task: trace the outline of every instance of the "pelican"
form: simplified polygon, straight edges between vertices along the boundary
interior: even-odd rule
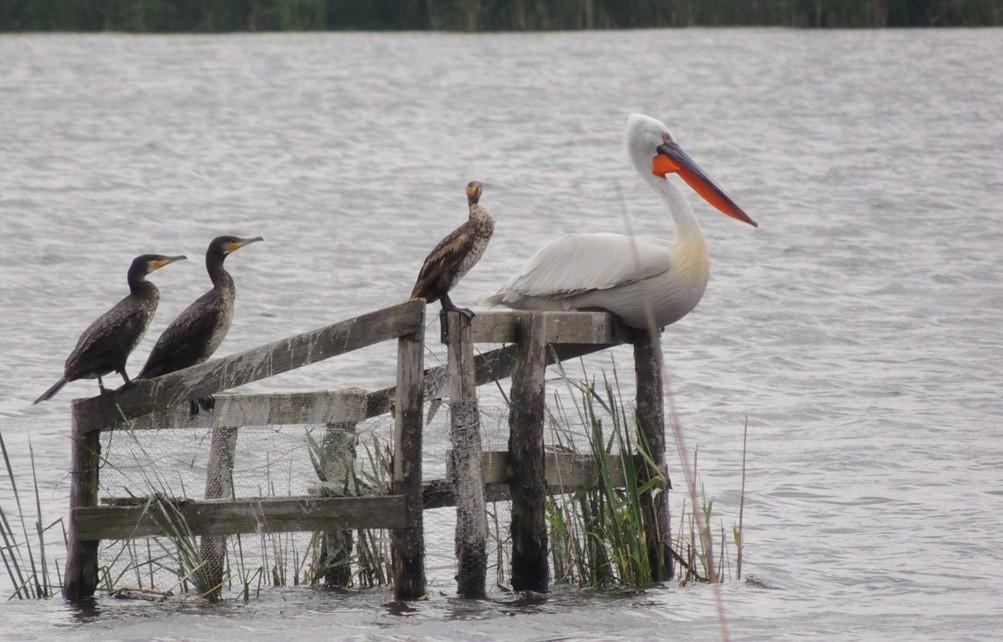
[[[674,173],[709,203],[726,215],[754,226],[758,226],[677,144],[663,123],[646,115],[632,114],[627,120],[626,145],[629,158],[642,179],[665,200],[673,216],[675,231],[671,246],[610,233],[566,235],[544,246],[487,302],[519,309],[565,310],[604,310],[617,314],[628,327],[649,328],[649,310],[657,328],[676,322],[690,312],[700,301],[709,278],[709,259],[705,239],[690,204],[667,176]]]
[[[447,294],[460,280],[483,256],[494,230],[493,217],[478,203],[482,193],[482,183],[472,180],[466,187],[468,203],[469,219],[439,242],[426,258],[420,270],[410,298],[424,298],[428,304],[440,299],[443,311],[457,311],[469,318],[474,316],[472,310],[456,307]]]

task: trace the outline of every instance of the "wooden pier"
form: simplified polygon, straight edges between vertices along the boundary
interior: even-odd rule
[[[423,511],[456,505],[457,591],[463,597],[484,597],[486,580],[486,501],[512,500],[512,585],[515,590],[549,590],[548,549],[544,510],[546,496],[592,484],[598,475],[592,457],[544,452],[545,366],[628,342],[633,343],[637,377],[637,425],[651,458],[640,460],[643,479],[665,474],[664,412],[658,354],[661,337],[624,333],[610,314],[595,312],[483,312],[471,320],[455,312],[443,316],[442,339],[448,350],[448,365],[424,369],[426,305],[422,300],[413,300],[134,385],[120,391],[73,402],[69,542],[63,594],[71,602],[91,597],[97,588],[99,541],[164,535],[164,528],[144,505],[99,497],[100,433],[119,430],[212,429],[211,449],[204,499],[172,499],[191,532],[202,537],[201,556],[220,582],[227,535],[242,533],[309,531],[324,533],[329,585],[347,586],[352,529],[390,529],[395,598],[416,600],[426,592]],[[326,425],[323,493],[296,497],[234,497],[230,476],[241,427],[291,424]],[[189,402],[385,341],[398,341],[396,386],[373,391],[355,389],[291,394],[217,395],[214,409],[189,416]],[[391,412],[394,416],[392,484],[388,495],[355,497],[338,492],[338,482],[352,462],[346,450],[358,422]],[[449,398],[451,450],[447,480],[423,480],[421,465],[424,399]],[[476,386],[511,377],[509,451],[482,453]],[[645,535],[656,581],[672,577],[667,489],[643,497]],[[473,345],[478,343],[509,344],[474,357]]]

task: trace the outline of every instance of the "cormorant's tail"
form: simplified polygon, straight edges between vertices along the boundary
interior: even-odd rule
[[[65,376],[64,376],[49,388],[49,389],[33,402],[33,405],[49,399],[57,393],[68,381]]]

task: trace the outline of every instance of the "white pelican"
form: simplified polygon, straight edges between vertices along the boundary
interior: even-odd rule
[[[666,201],[673,216],[675,232],[671,246],[609,233],[566,235],[544,246],[487,302],[520,309],[565,310],[605,310],[617,314],[627,326],[647,329],[649,307],[656,327],[660,328],[679,320],[695,307],[703,295],[709,277],[709,259],[703,234],[689,203],[666,175],[676,174],[709,203],[730,217],[757,226],[675,142],[664,124],[648,116],[633,113],[628,117],[626,139],[628,155],[639,174]]]

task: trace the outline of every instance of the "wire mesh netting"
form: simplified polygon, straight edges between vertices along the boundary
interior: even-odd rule
[[[265,587],[328,583],[344,586],[370,586],[390,583],[389,534],[381,530],[354,531],[253,533],[201,538],[191,532],[179,507],[186,501],[210,497],[239,499],[315,496],[323,494],[372,495],[389,493],[393,420],[388,415],[349,426],[350,434],[332,441],[332,430],[345,430],[346,426],[252,426],[222,429],[192,428],[152,430],[122,430],[102,433],[101,503],[138,507],[168,535],[102,542],[99,583],[107,591],[126,589],[159,597],[167,593],[213,594],[248,597]],[[587,446],[587,421],[570,398],[575,396],[574,384],[562,376],[551,381],[552,392],[548,401],[546,439],[551,449],[571,452]],[[449,402],[432,400],[424,432],[423,473],[425,481],[445,477],[449,434]],[[507,451],[509,408],[504,387],[488,385],[479,391],[482,449]],[[504,582],[510,507],[504,502],[489,505],[489,557],[498,582]],[[451,537],[453,510],[444,508],[426,516],[426,532],[434,531],[436,542],[429,542],[431,567],[452,572]],[[326,463],[334,448],[342,455],[342,479],[332,480]],[[220,452],[219,443],[227,443],[228,434],[232,462],[212,463]],[[213,479],[212,470],[227,470],[226,479]]]
[[[103,542],[102,546],[100,580],[103,588],[112,591],[127,587],[152,594],[187,592],[248,593],[266,586],[284,586],[321,582],[337,574],[335,564],[345,569],[351,553],[355,574],[342,573],[344,583],[370,585],[387,583],[388,540],[385,531],[361,531],[346,539],[341,533],[263,532],[204,538],[193,535],[179,508],[187,500],[215,497],[240,499],[313,496],[324,494],[370,495],[388,492],[392,420],[382,417],[351,426],[267,426],[226,429],[190,429],[106,432],[102,435],[101,500],[103,504],[137,506],[169,535]],[[330,483],[326,459],[331,455],[331,434],[347,431],[338,442],[344,474],[337,484]],[[225,460],[211,465],[213,458],[232,451],[232,470]],[[219,479],[218,471],[224,471],[226,479]]]

